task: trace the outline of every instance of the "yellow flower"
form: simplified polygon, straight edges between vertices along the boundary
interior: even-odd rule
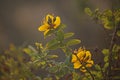
[[[49,14],[45,17],[45,18],[43,22],[43,26],[42,24],[38,29],[40,31],[44,31],[44,35],[46,35],[49,30],[51,30],[55,29],[60,25],[61,21],[60,17],[58,16],[55,17]]]
[[[71,63],[72,62],[74,66],[74,69],[79,69],[83,72],[87,72],[86,71],[85,67],[92,67],[93,63],[94,64],[93,60],[91,60],[91,55],[90,51],[85,50],[85,49],[80,48],[76,51],[75,50],[73,54],[72,55]]]

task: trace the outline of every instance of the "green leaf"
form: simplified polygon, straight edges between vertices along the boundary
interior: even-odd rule
[[[72,72],[72,75],[73,79],[71,80],[80,80],[80,76],[81,77],[78,73],[74,72]],[[84,78],[84,80],[85,80],[85,79]]]
[[[113,14],[111,10],[109,9],[110,10],[106,10],[102,13],[107,17],[112,17]]]
[[[52,77],[47,77],[42,80],[53,80]]]
[[[100,67],[97,63],[95,66],[95,69],[100,70],[102,69]]]
[[[105,71],[109,65],[108,61],[107,63],[104,64],[103,72],[104,71]]]
[[[61,30],[62,30],[67,27],[66,26],[65,24],[60,24],[58,28],[57,27],[56,31]]]
[[[85,13],[89,15],[90,17],[92,14],[92,10],[91,12],[90,8],[85,8]]]
[[[64,34],[63,31],[59,30],[60,31],[57,31],[56,35],[56,39],[61,42],[61,40],[62,42],[64,38]]]
[[[70,46],[78,44],[81,42],[79,39],[73,39],[69,40],[66,44],[68,46]]]
[[[112,51],[113,52],[117,53],[120,49],[120,45],[114,44]]]
[[[55,58],[59,57],[57,56],[59,55],[48,55],[47,57],[50,59]]]
[[[58,41],[55,39],[54,39],[50,41],[46,44],[46,47],[49,49],[55,49],[59,48],[59,45],[60,41]]]
[[[50,34],[54,33],[55,30],[50,30],[43,36],[45,37],[50,36]]]
[[[66,39],[71,37],[75,34],[71,32],[72,33],[68,33],[64,34],[64,39]]]
[[[109,55],[109,49],[103,49],[102,52],[104,55]]]
[[[110,30],[114,28],[114,25],[113,27],[114,23],[112,22],[108,21],[103,23],[106,23],[104,24],[104,28],[109,29]]]
[[[108,56],[105,56],[104,58],[104,62],[108,62],[109,58],[108,60]]]
[[[120,37],[120,30],[118,30],[116,34],[117,34],[118,37]]]

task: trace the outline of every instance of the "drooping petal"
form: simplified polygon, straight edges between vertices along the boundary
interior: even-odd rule
[[[44,36],[48,33],[49,29],[45,31],[44,32]]]
[[[77,69],[81,67],[82,66],[80,62],[78,61],[77,60],[74,64],[74,69]]]
[[[56,19],[53,24],[55,25],[54,28],[56,28],[60,25],[61,21],[60,17],[58,16],[57,15]]]
[[[90,51],[86,51],[86,58],[89,57],[89,59],[87,60],[91,60],[91,55]]]
[[[47,30],[49,26],[46,25],[48,24],[45,24],[41,26],[37,29],[40,31],[46,31]]]
[[[94,64],[93,60],[88,60],[90,61],[87,61],[86,67],[92,67],[93,63]]]
[[[72,58],[71,62],[76,62],[77,60],[77,59],[76,55],[72,54]]]

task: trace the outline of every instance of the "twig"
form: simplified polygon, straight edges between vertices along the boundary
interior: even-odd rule
[[[92,79],[93,80],[95,80],[93,75],[89,70],[88,68],[84,66],[87,71],[90,75]]]
[[[108,56],[109,61],[108,72],[108,80],[110,80],[110,75],[111,77],[110,73],[111,74],[112,60],[112,50],[114,45],[116,34],[117,30],[117,26],[114,25],[115,28],[114,29],[113,33],[110,44],[109,51],[109,58]]]

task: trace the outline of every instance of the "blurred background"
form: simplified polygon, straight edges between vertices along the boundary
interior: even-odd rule
[[[0,0],[0,51],[5,49],[8,48],[9,44],[13,43],[14,44],[17,46],[20,46],[25,43],[29,44],[33,44],[36,42],[44,42],[43,37],[43,33],[42,33],[37,30],[39,26],[40,26],[43,19],[48,13],[56,15],[61,17],[62,23],[66,24],[67,26],[68,27],[64,30],[67,32],[74,32],[75,34],[75,36],[73,37],[80,39],[82,42],[79,46],[85,45],[84,46],[91,49],[92,48],[98,47],[103,48],[101,47],[106,46],[106,42],[104,38],[105,38],[105,34],[102,27],[94,22],[88,15],[84,13],[84,9],[87,7],[91,8],[93,10],[97,8],[98,8],[102,11],[106,9],[109,9],[113,7],[120,8],[119,3],[120,5],[120,1],[118,0]]]

